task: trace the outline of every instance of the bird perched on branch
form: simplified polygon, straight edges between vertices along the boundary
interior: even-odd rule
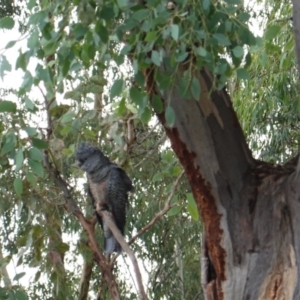
[[[128,192],[133,192],[134,190],[131,180],[123,169],[114,163],[113,163],[102,153],[100,149],[89,144],[85,143],[80,143],[77,149],[76,156],[79,166],[83,171],[87,172],[89,193],[92,199],[95,208],[98,206],[102,210],[106,210],[111,213],[118,228],[124,236],[124,232],[126,219],[126,209],[128,202]],[[103,223],[100,216],[96,211],[97,218],[103,229],[105,240],[104,253],[120,252],[122,251],[121,247],[106,224]]]

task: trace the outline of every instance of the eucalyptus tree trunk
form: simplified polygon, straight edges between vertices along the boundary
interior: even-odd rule
[[[203,273],[205,299],[247,300],[268,299],[300,299],[299,271],[300,237],[300,184],[296,158],[285,166],[279,166],[255,160],[249,150],[229,97],[225,90],[217,91],[213,89],[213,79],[207,70],[202,70],[195,74],[201,84],[201,93],[199,101],[183,99],[174,89],[161,93],[155,82],[153,72],[149,70],[147,76],[147,89],[150,96],[158,95],[163,99],[165,106],[169,105],[174,109],[176,117],[174,126],[169,127],[166,122],[164,112],[157,116],[164,127],[174,150],[184,168],[205,227],[204,257],[203,261],[208,261]],[[177,80],[183,77],[184,68],[177,71]]]

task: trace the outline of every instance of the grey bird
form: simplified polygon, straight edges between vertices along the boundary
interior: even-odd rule
[[[88,183],[88,191],[92,199],[94,207],[98,204],[102,210],[106,210],[112,213],[116,226],[124,236],[124,232],[126,220],[126,210],[128,202],[128,192],[133,192],[134,188],[131,180],[125,171],[117,165],[113,163],[102,153],[100,149],[87,143],[80,143],[76,152],[76,158],[81,169],[87,173]],[[105,241],[104,248],[104,252],[108,254],[122,251],[121,247],[106,224],[102,220],[99,214],[96,211],[97,218],[104,232]]]

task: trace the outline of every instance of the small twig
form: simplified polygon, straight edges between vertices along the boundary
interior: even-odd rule
[[[148,230],[163,216],[174,206],[170,204],[171,201],[174,196],[175,193],[178,185],[184,173],[184,171],[182,171],[180,175],[179,175],[174,183],[174,184],[170,193],[169,196],[166,201],[163,209],[157,213],[156,214],[149,223],[142,228],[136,235],[129,240],[128,244],[132,244],[137,238],[143,234]]]
[[[128,244],[131,245],[136,239],[142,235],[147,231],[162,217],[173,207],[177,204],[171,206],[170,202],[172,199],[175,193],[180,180],[182,177],[184,173],[184,171],[182,171],[175,181],[173,187],[169,196],[166,201],[164,208],[155,215],[150,222],[146,225],[134,236],[128,241]],[[112,266],[113,265],[118,256],[118,254],[114,256],[111,262]]]
[[[151,129],[141,140],[142,141],[138,141],[137,144],[139,144],[139,145],[143,143],[144,141],[148,139],[148,137],[152,135],[153,132],[160,123],[158,121]]]
[[[148,152],[142,160],[133,167],[136,168],[141,165],[144,161],[146,161],[149,157],[154,151],[166,138],[166,133],[164,133],[154,146],[152,146]]]
[[[99,203],[97,203],[96,208],[97,213],[101,216],[102,219],[105,224],[111,231],[117,241],[118,241],[122,248],[128,255],[132,263],[135,272],[137,284],[138,286],[139,298],[142,300],[148,300],[148,298],[145,292],[142,281],[142,277],[140,271],[137,260],[134,253],[126,242],[124,238],[117,227],[110,212],[105,210],[101,210]]]
[[[138,292],[138,288],[135,281],[133,277],[133,275],[129,268],[129,265],[126,260],[124,256],[122,256],[124,264],[126,265],[127,269],[128,272],[132,282],[133,282],[134,287],[136,292]]]

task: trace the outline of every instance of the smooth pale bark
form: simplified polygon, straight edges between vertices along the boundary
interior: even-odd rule
[[[164,127],[174,150],[184,168],[204,223],[205,231],[205,248],[203,252],[206,257],[207,265],[203,273],[206,299],[246,300],[269,299],[300,299],[299,279],[300,229],[300,189],[299,174],[295,169],[298,159],[292,160],[288,166],[282,167],[254,160],[248,147],[230,100],[225,90],[212,92],[213,79],[207,70],[199,71],[196,75],[201,85],[201,95],[199,101],[183,99],[175,89],[161,93],[154,80],[153,71],[147,70],[147,88],[150,98],[154,94],[158,95],[174,109],[176,117],[175,125],[171,129],[167,124],[163,113],[157,116]],[[177,80],[183,77],[184,69],[176,71]],[[162,68],[159,72],[168,72]]]

